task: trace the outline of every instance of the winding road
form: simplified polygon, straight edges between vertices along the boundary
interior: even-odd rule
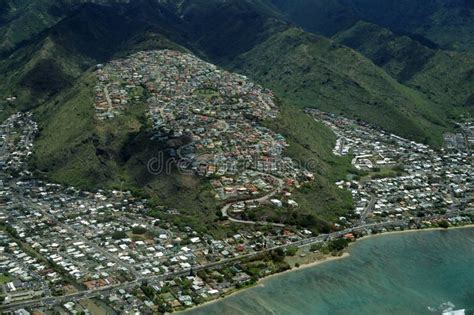
[[[236,219],[229,215],[229,208],[234,205],[243,202],[253,202],[262,203],[269,200],[272,197],[282,190],[284,181],[281,179],[268,174],[264,175],[271,176],[275,181],[279,182],[277,188],[266,195],[258,198],[252,199],[243,199],[226,204],[221,210],[222,216],[228,218],[231,222],[243,224],[247,224],[254,225],[258,224],[267,225],[271,225],[275,227],[285,227],[285,224],[274,223],[262,221],[259,222],[255,221],[251,221]]]

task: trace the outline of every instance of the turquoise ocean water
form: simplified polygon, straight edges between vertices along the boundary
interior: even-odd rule
[[[259,286],[246,290],[222,300],[185,313],[194,315],[231,314],[384,314],[440,314],[447,309],[466,309],[466,314],[474,314],[474,228],[441,231],[429,231],[378,236],[355,243],[349,250],[350,257],[274,277],[264,280]]]

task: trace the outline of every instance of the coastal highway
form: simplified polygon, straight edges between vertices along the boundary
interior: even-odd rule
[[[310,238],[291,243],[270,248],[257,252],[235,257],[217,262],[206,264],[175,272],[171,272],[160,275],[152,276],[141,276],[132,281],[122,283],[94,289],[56,297],[47,297],[0,306],[0,312],[6,312],[28,307],[39,307],[57,305],[67,303],[65,302],[88,298],[92,298],[109,293],[114,290],[132,288],[143,283],[166,280],[195,273],[200,270],[217,268],[240,261],[253,258],[259,255],[281,248],[286,248],[290,246],[294,246],[301,247],[316,243],[339,238],[349,233],[362,231],[368,229],[373,229],[392,228],[402,226],[408,226],[409,220],[397,220],[378,223],[366,224],[356,226],[328,234],[323,234]],[[454,211],[449,214],[422,218],[413,218],[413,220],[418,221],[433,219],[444,219],[458,215],[458,211]]]

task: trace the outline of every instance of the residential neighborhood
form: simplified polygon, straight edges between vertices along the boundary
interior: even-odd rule
[[[313,173],[302,169],[290,158],[284,156],[284,151],[288,144],[283,136],[263,126],[262,121],[275,118],[278,114],[278,109],[274,102],[272,92],[252,82],[244,76],[230,73],[203,61],[192,55],[169,50],[137,52],[126,59],[115,60],[106,65],[97,65],[97,80],[95,104],[98,119],[111,119],[139,102],[145,102],[148,106],[148,112],[154,131],[152,138],[168,142],[171,151],[170,155],[177,158],[179,167],[186,171],[210,178],[218,200],[252,199],[277,193],[273,198],[278,204],[283,196],[280,192],[284,189],[288,191],[314,178]]]
[[[86,191],[43,181],[34,177],[27,169],[27,161],[32,151],[32,142],[38,129],[30,113],[20,113],[13,116],[0,126],[2,142],[2,179],[0,189],[1,204],[0,265],[3,306],[10,307],[31,301],[45,312],[79,313],[95,307],[111,309],[118,313],[145,313],[156,312],[160,306],[168,311],[191,306],[219,296],[250,281],[251,277],[242,265],[238,267],[240,259],[250,259],[272,248],[289,245],[309,239],[312,235],[309,231],[282,228],[248,230],[244,225],[240,232],[223,239],[216,239],[206,234],[199,234],[188,227],[180,228],[156,218],[146,199],[139,199],[127,191]],[[261,272],[273,273],[278,271],[277,267],[269,265]],[[237,265],[229,269],[220,269],[235,261]],[[99,300],[90,301],[89,296]],[[198,271],[202,278],[194,273]]]
[[[1,312],[7,314],[155,314],[183,310],[224,296],[250,285],[269,275],[298,267],[301,263],[339,255],[348,244],[363,236],[390,231],[471,224],[473,205],[472,155],[466,146],[448,144],[440,150],[402,138],[361,122],[307,108],[307,114],[329,127],[338,137],[333,154],[351,157],[353,170],[345,179],[335,183],[335,189],[349,189],[354,201],[354,214],[334,222],[329,233],[319,235],[299,226],[243,220],[243,215],[263,205],[283,209],[298,209],[298,203],[291,199],[292,191],[314,179],[314,175],[284,156],[285,138],[260,124],[263,119],[273,119],[278,113],[271,92],[251,83],[245,77],[230,74],[189,55],[166,51],[138,53],[129,58],[97,66],[96,105],[98,124],[122,114],[145,95],[154,137],[181,144],[174,147],[176,157],[190,162],[183,167],[193,175],[207,178],[215,191],[215,203],[221,205],[222,219],[237,226],[236,231],[220,238],[163,220],[159,213],[179,213],[178,209],[153,204],[129,191],[99,189],[91,191],[49,182],[30,171],[28,165],[38,127],[30,112],[14,114],[0,126],[0,282]]]
[[[352,179],[335,183],[342,189],[349,189],[352,193],[355,205],[355,212],[360,215],[364,221],[370,222],[391,219],[399,219],[415,216],[422,217],[431,213],[445,213],[455,209],[461,209],[472,208],[474,201],[474,183],[473,179],[474,167],[472,154],[465,150],[465,146],[447,147],[439,152],[425,145],[407,140],[393,134],[388,133],[340,116],[324,113],[317,110],[308,109],[307,112],[317,120],[322,122],[332,129],[338,137],[334,151],[336,155],[353,155],[352,164],[359,174],[354,174]]]

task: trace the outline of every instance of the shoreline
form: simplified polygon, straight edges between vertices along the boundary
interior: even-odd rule
[[[244,288],[231,290],[233,291],[229,293],[212,300],[206,301],[205,303],[189,308],[172,313],[175,314],[183,314],[188,311],[195,310],[204,307],[245,291],[253,288],[265,285],[265,282],[273,278],[301,270],[319,266],[323,264],[332,262],[350,257],[348,250],[352,245],[358,242],[381,236],[387,236],[400,234],[435,231],[446,231],[458,229],[465,229],[474,228],[474,224],[468,224],[468,225],[449,227],[448,229],[437,227],[421,229],[412,229],[396,231],[390,231],[382,233],[372,234],[364,236],[349,244],[349,246],[342,251],[340,256],[333,256],[330,254],[325,255],[320,259],[301,265],[298,267],[293,266],[289,269],[282,272],[272,274],[265,277],[261,278],[254,284]]]
[[[282,272],[272,274],[265,277],[261,278],[254,284],[244,288],[238,289],[234,289],[229,293],[212,300],[207,301],[199,305],[172,313],[173,314],[184,314],[185,312],[201,308],[238,294],[255,287],[264,286],[264,283],[272,278],[280,276],[300,270],[315,267],[322,264],[331,262],[349,257],[351,255],[344,250],[340,256],[333,256],[329,254],[320,259],[314,261],[297,267],[294,266],[289,269]]]
[[[272,278],[284,275],[290,273],[318,266],[323,264],[332,262],[344,259],[351,255],[345,250],[340,254],[342,255],[334,256],[330,254],[325,255],[321,258],[309,263],[301,265],[298,267],[294,266],[289,269],[282,272],[272,274],[262,278],[258,280],[258,282],[253,286],[264,286],[264,282]],[[243,291],[252,287],[245,288],[239,291]]]
[[[372,234],[364,236],[356,240],[356,242],[361,240],[365,240],[376,237],[380,236],[393,235],[399,234],[414,233],[420,232],[437,231],[446,231],[458,229],[463,229],[474,228],[474,224],[466,224],[468,225],[457,226],[453,226],[446,229],[444,228],[436,227],[420,229],[411,229],[395,231],[390,231],[382,233]],[[352,245],[353,243],[349,244]]]

